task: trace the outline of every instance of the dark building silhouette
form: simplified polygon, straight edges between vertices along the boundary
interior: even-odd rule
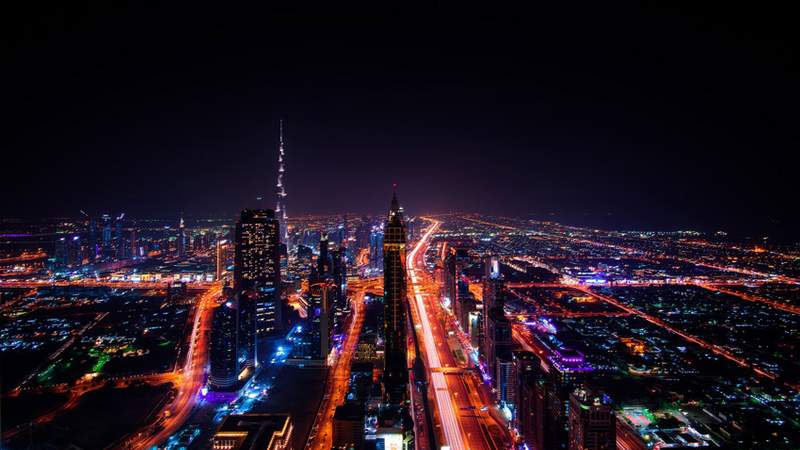
[[[178,257],[182,258],[186,256],[187,248],[187,239],[185,227],[185,223],[183,217],[181,217],[179,223],[177,241],[177,249]]]
[[[333,303],[336,313],[340,313],[346,310],[347,306],[346,287],[347,268],[346,265],[346,249],[341,247],[331,252],[331,278],[334,288],[335,297]]]
[[[210,350],[210,371],[208,379],[209,386],[215,390],[235,390],[240,369],[238,357],[238,342],[239,336],[237,299],[229,299],[214,310]]]
[[[507,379],[509,374],[499,377],[497,359],[501,359],[507,363],[511,363],[511,352],[513,348],[513,341],[511,325],[510,321],[506,318],[504,310],[505,292],[503,281],[498,274],[489,272],[485,281],[484,298],[484,355],[489,371],[495,380],[495,386],[500,388],[499,384],[500,378]],[[506,392],[506,386],[502,386],[502,392]]]
[[[397,404],[401,403],[405,397],[408,379],[406,329],[407,309],[406,262],[406,230],[403,216],[403,212],[394,193],[384,230],[383,249],[384,271],[384,326],[385,348],[385,368],[383,380],[386,399],[388,403]]]
[[[333,341],[333,323],[332,306],[331,302],[334,295],[334,288],[329,282],[319,282],[310,286],[309,291],[309,307],[308,316],[311,327],[309,335],[310,341],[310,359],[321,360],[326,359],[332,347]]]
[[[334,449],[338,449],[347,450],[351,449],[358,450],[364,448],[365,416],[363,403],[357,402],[346,402],[336,408],[333,419],[333,434],[332,445]]]
[[[616,420],[610,400],[605,394],[584,389],[577,389],[570,395],[569,408],[569,450],[616,450]]]
[[[379,226],[374,226],[370,234],[369,241],[369,264],[371,269],[378,269],[382,266],[383,260],[383,250],[384,230]]]
[[[528,422],[531,418],[531,397],[526,395],[527,384],[534,379],[539,364],[539,358],[532,352],[521,350],[516,350],[512,352],[513,374],[513,383],[514,395],[513,404],[515,423],[520,433],[526,426],[530,426]]]
[[[238,360],[241,368],[255,368],[256,364],[256,340],[257,336],[256,331],[257,304],[260,298],[259,294],[256,288],[251,288],[237,294],[238,306],[238,331],[239,335],[238,342]]]
[[[323,234],[322,238],[320,239],[319,246],[319,256],[317,262],[317,273],[320,278],[325,278],[331,274],[331,259],[329,254],[330,244],[329,239],[327,234]]]

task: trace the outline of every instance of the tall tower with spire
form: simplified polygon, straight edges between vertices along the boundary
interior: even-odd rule
[[[280,239],[288,246],[287,212],[286,211],[285,199],[287,195],[285,189],[283,177],[285,170],[285,146],[283,130],[283,121],[280,119],[279,126],[280,131],[279,138],[279,152],[278,165],[277,188],[277,202],[275,212],[280,225]]]
[[[183,216],[183,211],[181,214],[179,225],[179,231],[177,241],[177,248],[178,256],[182,258],[186,253],[186,239],[185,224]]]
[[[406,225],[403,216],[403,211],[394,192],[384,229],[383,253],[384,267],[384,303],[385,367],[383,379],[386,403],[400,405],[405,399],[408,378],[406,334],[407,318],[406,251]]]

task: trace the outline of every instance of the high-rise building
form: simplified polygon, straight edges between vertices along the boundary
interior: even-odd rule
[[[503,352],[495,358],[495,372],[494,376],[496,388],[496,399],[502,406],[510,410],[515,402],[514,370],[510,352]]]
[[[514,387],[514,424],[519,432],[525,437],[527,442],[532,443],[532,428],[534,420],[534,383],[542,376],[539,370],[540,360],[536,353],[520,350],[512,352]]]
[[[368,217],[363,216],[361,220],[356,228],[355,234],[356,242],[356,248],[359,249],[368,248],[370,244],[369,241],[370,241],[371,225]]]
[[[451,247],[447,248],[443,263],[443,283],[442,294],[445,300],[450,302],[454,306],[454,310],[458,316],[457,300],[457,281],[458,277],[456,272],[455,253],[455,249]]]
[[[211,388],[217,390],[231,390],[236,387],[240,368],[238,357],[239,317],[236,298],[230,298],[215,309],[213,314],[210,351],[210,370],[208,381]]]
[[[334,285],[336,298],[334,300],[334,306],[337,312],[342,311],[346,308],[346,291],[347,287],[346,283],[347,271],[346,249],[341,247],[340,248],[331,252],[331,278]]]
[[[112,251],[111,242],[112,244],[112,220],[111,216],[107,214],[102,214],[102,251],[103,257],[109,256]]]
[[[285,146],[283,128],[283,120],[279,121],[279,156],[278,160],[277,191],[277,199],[275,212],[279,223],[279,241],[289,246],[288,223],[288,219],[285,201],[287,196],[284,179],[285,167]]]
[[[406,249],[406,230],[402,210],[394,192],[384,230],[383,249],[384,273],[384,327],[385,349],[385,367],[383,379],[385,395],[388,403],[397,404],[401,403],[405,398],[408,379],[406,330],[407,322]]]
[[[383,265],[383,249],[384,231],[381,226],[376,226],[372,228],[369,239],[369,264],[371,269],[380,269]]]
[[[128,249],[124,242],[122,233],[123,227],[123,219],[125,214],[123,213],[117,217],[115,222],[114,229],[114,240],[113,238],[115,249],[117,259],[123,259],[127,257],[127,251]]]
[[[334,449],[351,450],[349,449],[359,450],[364,447],[365,418],[364,407],[362,403],[358,402],[346,402],[336,408],[333,419],[333,434],[332,445]]]
[[[571,393],[569,404],[569,450],[616,450],[616,420],[609,397],[601,393],[580,388]]]
[[[182,214],[179,223],[177,241],[177,247],[178,257],[182,258],[186,256],[187,248],[187,239],[184,219]]]
[[[236,295],[238,302],[238,346],[237,350],[239,367],[253,369],[256,365],[256,342],[257,334],[256,330],[257,310],[261,297],[258,288],[252,288],[243,291],[237,292]]]
[[[501,278],[491,278],[484,280],[489,289],[485,289],[484,304],[484,356],[489,372],[496,377],[497,367],[497,358],[501,357],[506,361],[511,361],[511,351],[513,347],[513,341],[511,324],[504,312],[504,302],[505,292]]]
[[[539,364],[539,358],[532,352],[521,350],[516,350],[512,352],[513,376],[513,400],[511,403],[514,413],[514,423],[518,430],[523,430],[522,421],[531,417],[529,415],[523,418],[524,413],[528,413],[530,409],[530,399],[526,399],[524,392],[526,383],[535,376],[536,371]]]
[[[546,359],[542,359],[535,372],[530,378],[532,403],[532,422],[527,430],[522,430],[526,441],[534,448],[568,449],[569,441],[568,429],[569,425],[570,394],[584,383],[593,369],[586,361],[584,355],[578,351],[565,348],[549,349]],[[542,346],[547,349],[547,344],[540,340]],[[522,402],[529,401],[526,397]]]
[[[235,225],[234,289],[238,293],[248,290],[256,292],[256,327],[261,334],[282,329],[280,281],[279,224],[275,217],[275,213],[271,210],[248,209],[241,212],[240,220]]]
[[[132,258],[139,258],[141,255],[142,257],[139,247],[137,232],[134,227],[130,232],[130,254]]]
[[[319,242],[319,254],[317,262],[317,273],[320,278],[323,279],[331,275],[331,261],[329,253],[330,245],[329,239],[327,234],[323,234]]]
[[[216,261],[215,280],[217,281],[221,280],[226,267],[226,250],[229,245],[228,241],[225,239],[221,239],[219,236],[216,241]]]
[[[309,309],[307,314],[311,327],[308,337],[310,338],[310,359],[321,360],[326,359],[332,347],[333,341],[333,318],[331,302],[333,298],[334,285],[324,281],[313,284],[309,287]]]

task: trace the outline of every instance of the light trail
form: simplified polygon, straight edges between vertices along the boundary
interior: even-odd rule
[[[353,356],[357,347],[363,324],[365,314],[363,305],[365,293],[369,285],[364,284],[357,292],[353,300],[354,317],[350,324],[342,350],[334,365],[330,370],[326,390],[326,396],[323,400],[311,429],[317,429],[316,433],[312,435],[307,443],[306,448],[323,450],[332,448],[333,434],[333,420],[337,406],[344,403],[350,379],[351,367]]]
[[[151,435],[146,432],[151,429],[152,425],[146,428],[141,439],[134,438],[130,445],[135,448],[148,449],[163,442],[180,428],[189,417],[197,400],[197,394],[205,380],[205,370],[209,355],[209,340],[206,334],[211,328],[215,301],[222,291],[222,285],[218,283],[199,297],[192,332],[189,338],[190,344],[185,363],[180,372],[180,379],[177,384],[178,394],[173,402],[166,406],[161,414],[164,418],[162,424],[164,428]]]
[[[441,368],[437,347],[432,332],[423,298],[419,289],[419,281],[415,264],[416,255],[429,239],[441,223],[432,219],[433,223],[407,256],[407,267],[412,286],[416,306],[421,322],[425,352],[431,374],[432,385],[446,441],[450,449],[457,450],[465,449],[462,434],[448,387],[443,373],[435,370]]]

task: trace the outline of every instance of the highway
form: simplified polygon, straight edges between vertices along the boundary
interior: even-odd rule
[[[312,427],[313,431],[305,448],[325,450],[332,448],[332,441],[333,417],[337,406],[343,404],[348,390],[352,359],[358,343],[364,319],[364,296],[368,289],[375,287],[381,281],[373,279],[371,283],[362,283],[355,293],[352,302],[354,316],[350,324],[341,352],[336,359],[333,366],[329,371],[325,394]]]
[[[189,348],[184,366],[180,371],[180,376],[177,387],[178,393],[174,400],[159,414],[164,419],[158,422],[162,427],[156,432],[155,424],[149,426],[135,436],[127,445],[131,448],[148,449],[165,441],[169,436],[178,431],[189,417],[198,398],[198,393],[205,382],[205,374],[209,353],[209,336],[212,325],[213,311],[216,305],[216,301],[222,290],[221,284],[217,284],[199,297],[197,303],[197,310],[194,321]]]
[[[130,281],[113,281],[109,279],[82,279],[73,281],[33,280],[22,281],[16,280],[0,280],[0,287],[19,288],[26,288],[31,289],[45,287],[105,287],[121,289],[160,289],[167,290],[174,281],[159,281],[155,282],[145,281],[138,282]],[[186,283],[187,289],[194,290],[205,290],[213,287],[218,283],[214,282],[190,282]]]
[[[476,381],[474,373],[459,367],[447,342],[447,332],[443,326],[446,322],[443,311],[439,303],[423,292],[434,285],[430,276],[424,269],[424,254],[430,244],[430,237],[438,229],[440,222],[431,219],[432,224],[420,240],[407,256],[407,264],[413,300],[412,316],[416,327],[421,331],[424,354],[444,440],[441,445],[447,445],[452,449],[488,449],[503,448],[495,443],[489,431],[494,421],[488,412],[481,410],[487,399],[481,397],[481,388]]]

